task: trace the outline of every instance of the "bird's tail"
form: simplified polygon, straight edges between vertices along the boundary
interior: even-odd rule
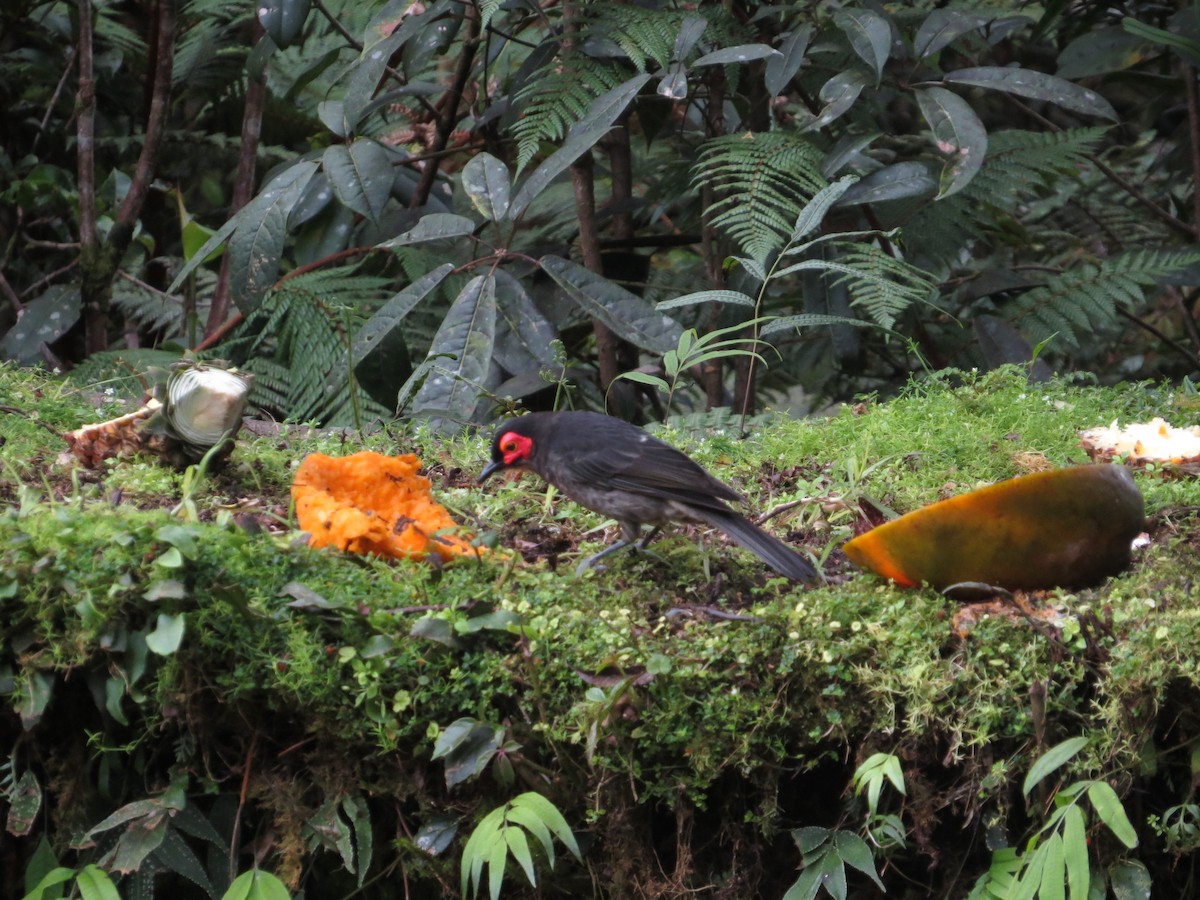
[[[692,514],[710,526],[722,531],[734,542],[753,553],[779,573],[791,579],[801,581],[811,581],[817,578],[817,571],[810,563],[789,546],[755,525],[739,514],[731,510],[724,512],[710,509],[692,507]]]

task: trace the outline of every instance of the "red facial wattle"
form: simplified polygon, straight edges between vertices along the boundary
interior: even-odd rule
[[[498,445],[503,455],[503,461],[506,466],[516,465],[527,459],[532,451],[532,439],[527,436],[512,432],[508,432],[501,437]]]

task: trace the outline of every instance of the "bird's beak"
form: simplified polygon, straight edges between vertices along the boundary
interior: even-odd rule
[[[481,484],[487,480],[492,475],[501,468],[501,464],[494,460],[489,462],[477,479],[477,484]]]

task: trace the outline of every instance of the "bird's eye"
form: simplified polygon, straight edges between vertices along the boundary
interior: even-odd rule
[[[501,446],[501,450],[507,453],[517,451],[517,445],[516,441],[512,439],[507,439]]]

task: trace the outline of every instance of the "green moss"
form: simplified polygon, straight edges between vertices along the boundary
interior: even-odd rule
[[[1153,757],[1163,771],[1187,769],[1178,748],[1194,739],[1175,724],[1200,687],[1196,534],[1200,492],[1195,480],[1136,474],[1155,522],[1154,540],[1129,571],[1094,590],[1050,596],[1060,615],[1032,624],[1019,615],[994,615],[957,627],[958,606],[930,591],[897,589],[851,569],[835,548],[848,536],[864,497],[905,512],[942,496],[1022,472],[1027,453],[1064,465],[1084,460],[1078,429],[1172,413],[1180,396],[1154,385],[1112,389],[1071,383],[1032,387],[1014,372],[937,377],[885,405],[871,402],[821,421],[777,420],[745,441],[730,433],[664,433],[745,492],[755,509],[806,499],[771,522],[828,551],[831,583],[810,589],[768,577],[754,558],[719,541],[676,533],[656,545],[665,563],[615,557],[606,571],[570,576],[579,543],[600,544],[602,519],[561,500],[530,478],[473,487],[486,447],[484,435],[440,442],[419,428],[361,439],[297,429],[241,440],[227,467],[200,485],[192,498],[199,522],[169,514],[182,498],[180,476],[146,461],[114,460],[89,480],[53,466],[54,441],[44,429],[23,430],[0,450],[10,503],[0,517],[0,679],[18,710],[36,672],[52,676],[51,697],[31,735],[38,752],[56,753],[54,736],[83,717],[108,746],[159,746],[127,753],[121,791],[133,798],[181,771],[211,791],[241,792],[242,760],[255,754],[250,776],[264,793],[277,781],[304,798],[303,810],[267,805],[293,835],[326,798],[351,790],[431,812],[491,807],[512,793],[482,778],[448,791],[432,745],[439,731],[463,716],[499,726],[521,749],[504,751],[525,781],[542,786],[575,822],[590,808],[601,853],[621,853],[622,817],[688,808],[721,820],[711,827],[767,852],[776,830],[804,822],[832,825],[855,759],[877,749],[900,754],[913,781],[940,787],[910,801],[909,822],[970,821],[982,803],[1005,809],[1014,784],[1045,743],[1083,732],[1093,739],[1081,767],[1112,778]],[[420,453],[439,494],[461,520],[506,542],[559,540],[563,565],[526,564],[512,549],[439,571],[422,562],[384,562],[310,550],[290,531],[263,531],[288,521],[290,473],[305,452],[348,453],[363,448]],[[67,429],[89,414],[78,396],[48,380],[0,368],[0,381],[26,402],[49,396],[36,413]],[[161,617],[183,615],[183,643],[161,656],[145,648]],[[833,797],[822,814],[798,798],[806,790]],[[1045,690],[1044,716],[1030,702],[1034,687]],[[513,624],[478,618],[493,612],[515,614]],[[399,815],[380,801],[375,816]]]

